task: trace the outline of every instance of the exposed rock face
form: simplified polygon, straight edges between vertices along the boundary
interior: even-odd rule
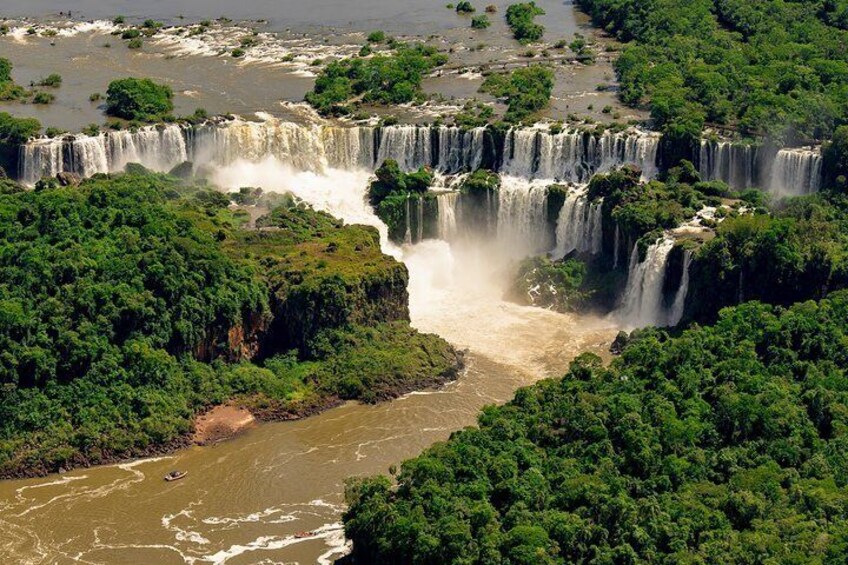
[[[276,353],[285,348],[295,348],[306,352],[310,341],[323,330],[339,328],[349,325],[369,325],[385,322],[409,320],[407,283],[408,285],[408,272],[403,264],[393,261],[385,269],[356,278],[345,278],[335,275],[323,278],[315,284],[293,284],[290,278],[276,280],[272,298],[273,319],[263,340],[263,355]]]
[[[196,346],[193,354],[202,361],[220,358],[231,361],[261,358],[294,349],[308,356],[311,342],[322,332],[353,326],[371,326],[383,323],[409,321],[408,294],[408,273],[405,265],[382,253],[377,230],[364,226],[346,226],[328,215],[310,210],[281,208],[258,222],[260,229],[240,231],[237,240],[230,243],[231,253],[255,258],[256,266],[268,286],[269,312],[245,312],[240,324],[218,331]]]
[[[56,178],[61,186],[79,186],[82,180],[79,174],[68,172],[61,172],[56,175]]]
[[[194,350],[194,356],[199,360],[208,362],[220,358],[229,362],[234,362],[253,359],[259,353],[262,340],[270,325],[271,315],[264,312],[249,312],[243,318],[241,323],[218,332],[199,343]]]

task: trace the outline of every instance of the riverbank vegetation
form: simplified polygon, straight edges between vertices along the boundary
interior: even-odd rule
[[[621,84],[620,96],[625,103],[633,105],[647,104],[658,126],[678,136],[699,136],[705,121],[737,127],[744,136],[764,135],[788,144],[829,138],[834,128],[848,119],[848,54],[843,47],[848,39],[848,32],[840,23],[838,3],[828,2],[767,0],[753,3],[742,0],[675,0],[647,3],[640,0],[579,0],[578,4],[590,14],[595,23],[628,43],[615,65]]]
[[[818,303],[808,302],[784,309],[753,302],[723,311],[715,326],[694,328],[673,339],[655,328],[638,333],[608,368],[592,353],[579,356],[564,379],[551,379],[519,391],[509,405],[483,409],[478,428],[461,431],[402,465],[395,488],[387,477],[352,479],[347,486],[346,535],[352,540],[355,563],[507,563],[524,564],[609,563],[793,562],[842,563],[848,549],[848,435],[845,344],[848,339],[848,294],[842,292]]]
[[[293,417],[310,413],[345,399],[378,400],[452,377],[458,361],[454,350],[438,337],[416,333],[408,323],[405,267],[381,253],[377,231],[363,226],[349,226],[288,199],[251,229],[248,212],[230,207],[230,198],[201,184],[189,184],[133,166],[133,173],[84,181],[79,187],[58,188],[53,181],[41,181],[33,192],[5,188],[0,198],[0,350],[0,476],[35,474],[151,453],[186,442],[195,415],[209,406],[233,399],[262,417]]]
[[[322,69],[311,92],[306,94],[306,101],[323,115],[344,115],[352,113],[361,103],[383,105],[408,103],[417,100],[423,101],[424,94],[420,87],[423,77],[437,67],[447,63],[447,56],[439,52],[433,47],[420,44],[408,44],[393,42],[394,52],[370,55],[366,57],[353,57],[331,62]]]

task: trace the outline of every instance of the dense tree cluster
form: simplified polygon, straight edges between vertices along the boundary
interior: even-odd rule
[[[521,564],[612,563],[844,563],[848,550],[848,347],[848,294],[842,292],[818,303],[801,303],[786,310],[753,302],[723,311],[714,327],[692,328],[675,339],[656,329],[638,333],[608,368],[592,353],[579,356],[564,379],[552,379],[519,391],[509,405],[484,409],[478,428],[461,431],[402,465],[396,488],[384,477],[351,480],[347,490],[346,534],[352,539],[355,563],[403,564],[488,563]]]
[[[727,0],[579,0],[579,5],[590,14],[595,22],[629,42],[616,64],[621,83],[621,97],[628,104],[649,103],[653,117],[668,133],[697,135],[705,122],[736,125],[747,135],[767,135],[785,142],[827,138],[848,116],[848,54],[844,49],[848,34],[841,23],[845,4],[837,0],[764,1]]]
[[[662,231],[678,227],[682,222],[692,217],[705,206],[717,206],[722,204],[722,199],[733,198],[736,209],[758,203],[763,199],[762,193],[754,190],[737,193],[732,191],[721,181],[703,182],[690,162],[684,160],[680,166],[670,169],[661,180],[641,182],[639,170],[629,167],[624,167],[592,178],[589,185],[589,199],[603,198],[604,225],[616,225],[627,240],[634,242],[638,240],[642,246],[653,243]]]
[[[449,376],[457,361],[451,347],[435,336],[419,334],[408,325],[405,267],[380,253],[378,233],[370,227],[344,225],[329,216],[289,202],[262,221],[263,230],[244,229],[247,213],[231,211],[228,196],[201,186],[184,187],[177,180],[132,167],[138,173],[86,181],[78,188],[59,188],[43,180],[34,191],[5,190],[0,199],[0,475],[53,471],[62,466],[98,462],[140,453],[184,437],[199,409],[234,398],[260,415],[299,414],[342,398],[374,401]]]
[[[108,85],[106,104],[106,112],[111,115],[128,120],[152,122],[161,120],[169,116],[173,109],[173,93],[171,88],[165,85],[158,84],[149,79],[131,78],[126,78],[113,81]]]
[[[508,108],[503,120],[514,123],[535,118],[539,112],[549,105],[554,83],[554,74],[551,69],[543,66],[532,66],[517,69],[509,73],[493,73],[488,75],[484,81],[480,90],[496,97],[506,99]]]
[[[518,303],[551,309],[561,312],[575,312],[585,306],[591,295],[591,290],[585,287],[587,268],[585,263],[575,258],[557,261],[544,257],[530,257],[520,263],[517,275],[509,292],[509,297]]]
[[[848,199],[844,194],[825,193],[789,200],[770,212],[727,218],[716,227],[716,237],[707,242],[696,252],[691,272],[690,292],[693,297],[687,306],[689,317],[700,320],[710,320],[720,308],[744,300],[759,300],[775,304],[787,305],[800,300],[821,298],[833,290],[848,287]]]
[[[535,22],[535,16],[544,15],[545,11],[540,7],[536,5],[534,1],[513,4],[508,7],[505,15],[507,23],[513,33],[514,38],[523,43],[527,43],[541,40],[545,31],[543,26]]]
[[[387,226],[391,240],[402,242],[407,238],[406,229],[410,222],[416,222],[416,233],[419,223],[424,223],[423,212],[420,219],[417,214],[411,217],[410,206],[414,202],[416,208],[426,201],[429,207],[433,209],[429,212],[435,212],[435,198],[428,191],[433,182],[433,173],[423,167],[416,171],[406,173],[401,170],[399,165],[394,159],[387,159],[375,172],[376,177],[369,186],[369,199],[377,215]],[[427,213],[428,219],[432,218],[433,213]],[[422,233],[425,226],[420,225]]]
[[[424,76],[435,68],[447,62],[447,57],[432,47],[419,44],[411,45],[396,43],[393,53],[372,55],[367,57],[354,57],[332,62],[321,70],[312,92],[307,93],[306,101],[324,115],[341,115],[351,113],[353,105],[360,102],[376,104],[399,104],[411,102],[422,96],[421,83]]]

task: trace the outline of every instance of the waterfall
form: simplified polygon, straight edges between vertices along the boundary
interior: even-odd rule
[[[783,149],[778,151],[773,162],[769,188],[770,192],[780,196],[794,196],[812,193],[818,191],[820,187],[822,174],[822,158],[820,152],[809,148],[800,149]]]
[[[431,151],[432,147],[429,129],[412,125],[386,127],[382,131],[377,161],[378,165],[388,159],[395,159],[403,170],[412,170],[431,165]]]
[[[659,135],[633,128],[620,132],[605,131],[599,135],[577,130],[568,130],[553,134],[538,128],[512,129],[506,136],[503,160],[503,171],[508,174],[525,178],[552,179],[585,184],[595,173],[604,172],[625,164],[635,165],[642,169],[644,178],[652,178],[657,172],[656,160],[659,143]]]
[[[333,125],[329,123],[301,124],[270,118],[255,122],[237,118],[211,121],[197,126],[175,124],[101,133],[95,136],[73,135],[30,141],[21,150],[19,169],[22,181],[30,186],[43,176],[53,176],[64,170],[85,176],[122,170],[127,163],[136,162],[156,171],[166,171],[186,160],[206,165],[225,166],[240,160],[258,162],[271,157],[298,170],[320,172],[330,168],[349,170],[373,170],[387,159],[395,159],[404,170],[414,170],[424,166],[446,175],[479,169],[483,163],[485,128],[465,129],[459,127],[399,125],[381,127]],[[641,167],[645,176],[655,176],[658,135],[633,128],[620,132],[591,133],[573,130],[553,134],[538,128],[512,129],[506,136],[502,158],[502,172],[529,179],[558,179],[586,183],[592,175],[626,163]]]
[[[601,252],[602,240],[602,205],[600,201],[590,202],[585,189],[575,190],[568,193],[558,218],[556,229],[556,246],[552,256],[556,258],[562,258],[573,251],[581,253],[597,254]]]
[[[63,170],[63,144],[53,139],[37,139],[26,144],[21,147],[19,167],[19,177],[23,183],[32,185],[44,176],[54,177]]]
[[[438,219],[438,238],[447,241],[451,241],[456,237],[457,231],[457,205],[459,196],[459,192],[448,192],[437,195]]]
[[[446,173],[455,173],[465,170],[478,170],[482,164],[484,143],[483,140],[485,128],[476,128],[466,131],[457,127],[442,127],[437,129],[438,156],[434,165],[438,171]]]
[[[503,177],[498,195],[499,200],[498,205],[497,228],[499,242],[511,256],[521,257],[531,254],[547,251],[550,247],[550,238],[547,221],[547,185],[540,183],[536,183],[513,177]]]
[[[620,229],[618,223],[615,223],[614,238],[613,268],[615,269],[618,268],[619,263],[620,247]]]
[[[700,144],[699,165],[698,169],[703,181],[721,180],[733,189],[744,189],[752,187],[757,183],[755,177],[757,154],[757,149],[753,145],[726,141],[715,141],[702,139]]]
[[[275,120],[268,120],[261,122],[251,122],[240,120],[234,120],[223,123],[209,123],[197,128],[194,138],[194,154],[196,159],[203,163],[225,166],[240,160],[256,162],[272,157],[284,164],[291,166],[297,170],[319,172],[329,165],[320,126],[303,125]],[[339,148],[341,144],[334,144],[332,147]]]
[[[655,325],[659,326],[667,325],[668,317],[663,302],[663,285],[665,277],[668,257],[674,245],[674,240],[669,237],[663,237],[647,249],[644,261],[639,261],[638,245],[634,245],[630,260],[628,279],[621,307],[617,310],[616,315],[623,323],[636,327]]]
[[[372,170],[378,165],[375,151],[376,145],[374,128],[364,127],[342,127],[328,126],[321,129],[321,141],[328,165],[331,167],[346,170]]]
[[[22,147],[20,169],[21,181],[30,186],[44,176],[52,177],[62,171],[76,173],[83,177],[88,177],[98,173],[120,172],[127,163],[135,162],[157,171],[163,172],[188,159],[188,149],[184,127],[173,124],[163,126],[146,126],[135,130],[111,131],[91,136],[81,134],[64,136],[51,139],[40,139],[29,142]]]
[[[667,323],[670,327],[678,324],[683,316],[686,298],[688,293],[689,283],[690,278],[689,269],[693,254],[691,250],[687,249],[684,252],[682,271],[680,283],[673,302],[668,312]]]

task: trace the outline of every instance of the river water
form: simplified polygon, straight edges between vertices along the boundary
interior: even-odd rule
[[[481,406],[508,401],[516,389],[545,377],[562,375],[575,354],[589,350],[604,354],[616,330],[608,322],[514,305],[502,300],[504,255],[495,245],[473,242],[461,247],[434,240],[401,249],[385,243],[385,251],[404,261],[410,269],[410,307],[413,324],[422,331],[437,333],[467,353],[468,368],[457,381],[437,390],[414,393],[373,407],[351,403],[301,421],[265,424],[233,440],[211,447],[196,447],[165,457],[72,472],[42,479],[0,482],[0,562],[44,564],[329,563],[345,550],[340,522],[345,478],[383,472],[475,421]],[[162,45],[133,54],[117,41],[110,50],[101,46],[108,34],[94,32],[56,39],[55,47],[46,38],[0,39],[4,56],[12,56],[18,82],[24,83],[58,70],[66,76],[55,105],[45,108],[6,105],[0,109],[35,115],[46,124],[73,129],[102,120],[101,109],[87,99],[117,75],[153,76],[174,86],[178,113],[188,113],[201,104],[214,113],[280,109],[279,100],[298,101],[311,84],[311,77],[262,64],[238,64],[225,57],[178,55]],[[195,20],[224,15],[239,20],[264,18],[272,30],[292,29],[286,41],[309,28],[340,27],[326,42],[337,47],[363,41],[355,32],[380,28],[399,33],[444,33],[442,41],[470,44],[480,40],[442,1],[384,0],[331,1],[247,0],[236,3],[213,0],[69,0],[60,6],[82,18],[110,18],[119,12],[138,19],[150,17],[176,23],[179,15]],[[214,173],[213,181],[223,187],[260,186],[270,190],[286,190],[347,221],[382,226],[363,202],[368,173],[330,170],[326,174],[300,173],[271,162],[238,163]],[[557,89],[562,112],[572,110],[581,98],[584,106],[612,99],[612,94],[594,94],[594,85],[609,78],[609,67],[598,66],[585,72],[563,66]],[[586,24],[568,3],[542,1],[551,38],[568,37]],[[58,5],[49,0],[10,0],[3,4],[3,16],[53,17]],[[459,95],[475,93],[474,80],[435,76],[425,87]],[[513,53],[518,50],[498,17],[482,38]],[[166,484],[161,477],[172,468],[190,471],[186,480]],[[504,54],[466,50],[463,57],[480,62]],[[313,534],[303,539],[294,535],[305,530]],[[502,14],[508,2],[496,2]]]
[[[0,19],[29,17],[28,21],[8,20],[13,32],[0,37],[0,54],[14,64],[13,78],[23,86],[57,72],[64,78],[61,88],[50,90],[57,98],[50,106],[0,101],[0,110],[38,118],[43,125],[76,132],[89,124],[105,124],[103,100],[90,101],[91,94],[105,94],[109,82],[123,76],[145,76],[170,86],[174,90],[175,115],[185,116],[202,107],[211,114],[265,112],[295,120],[287,104],[300,101],[312,87],[318,68],[314,63],[358,53],[368,30],[383,29],[406,39],[424,41],[450,54],[449,71],[439,71],[424,80],[423,90],[442,99],[434,107],[372,110],[418,121],[429,121],[474,99],[492,101],[491,96],[477,92],[483,80],[478,66],[526,61],[528,49],[512,39],[503,17],[509,1],[493,1],[500,11],[490,16],[493,25],[488,30],[471,30],[468,17],[458,15],[440,0],[321,0],[306,2],[291,0],[247,0],[240,2],[189,0],[166,2],[159,0],[73,0],[60,3],[62,11],[71,9],[73,21],[59,15],[55,0],[6,0],[0,9]],[[552,48],[558,40],[570,41],[576,33],[593,34],[587,17],[565,1],[540,1],[547,14],[537,20],[546,26],[545,44],[529,49],[538,56],[548,52],[557,78],[548,117],[564,120],[570,113],[604,122],[612,119],[612,112],[601,111],[609,105],[623,120],[640,117],[638,112],[620,106],[613,90],[598,89],[614,83],[614,71],[603,52],[595,65],[565,64],[558,59],[569,52]],[[150,17],[178,27],[225,15],[234,22],[215,26],[199,38],[180,35],[175,27],[144,41],[143,49],[132,50],[118,37],[112,36],[111,18],[120,13],[136,23]],[[239,60],[229,55],[241,38],[258,31],[261,45]],[[42,36],[46,25],[62,32],[52,37]],[[32,23],[40,33],[25,33]],[[477,2],[480,12],[485,3]]]
[[[458,347],[468,349],[468,367],[458,380],[439,390],[414,393],[374,407],[352,403],[300,421],[266,424],[233,440],[211,447],[195,447],[167,457],[73,472],[44,479],[0,482],[0,559],[4,562],[39,563],[303,563],[328,562],[345,549],[340,522],[346,477],[384,472],[458,429],[474,424],[481,406],[508,401],[516,389],[544,377],[563,375],[571,358],[583,350],[606,351],[614,330],[603,321],[514,305],[502,300],[499,253],[478,243],[453,249],[443,241],[427,241],[401,249],[385,243],[385,250],[405,261],[410,270],[410,307],[413,324],[421,330],[439,334]],[[236,164],[217,172],[214,180],[223,186],[248,183],[274,190],[291,190],[317,207],[351,222],[370,223],[385,231],[363,200],[368,173],[332,170],[325,174],[295,172],[272,161]],[[165,484],[161,477],[173,467],[189,471],[188,479]],[[294,537],[301,531],[314,532],[309,538]]]

